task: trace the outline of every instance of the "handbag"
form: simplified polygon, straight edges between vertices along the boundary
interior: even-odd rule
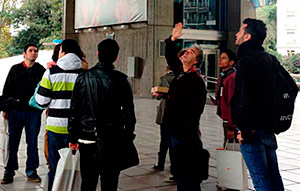
[[[29,102],[29,106],[35,108],[42,110],[46,108],[44,108],[38,105],[35,98],[37,93],[40,86],[40,82],[39,82],[32,97],[30,98]]]
[[[9,153],[9,140],[8,125],[8,121],[4,119],[3,121],[4,123],[4,128],[0,130],[0,166],[5,167],[8,161]]]
[[[136,166],[139,164],[139,158],[138,153],[133,141],[135,138],[135,134],[128,136],[123,133],[121,137],[120,150],[119,148],[120,155],[119,155],[121,159],[118,164],[115,164],[119,167],[119,171],[127,169],[131,167]],[[85,74],[85,81],[87,89],[88,97],[90,101],[91,105],[91,112],[93,120],[94,126],[96,126],[96,118],[95,118],[93,105],[98,105],[97,103],[97,99],[92,99],[92,93],[90,89],[90,83],[89,74],[87,71]],[[104,148],[103,145],[102,141],[98,136],[97,140],[100,144],[100,148]]]
[[[172,158],[172,167],[173,175],[181,179],[196,180],[206,180],[208,179],[209,169],[209,160],[210,156],[209,152],[201,147],[183,145],[179,145],[179,146],[174,147],[171,152]]]
[[[135,146],[132,138],[125,138],[125,137],[121,139],[121,144],[120,155],[122,159],[119,164],[119,167],[120,171],[123,170],[127,169],[131,167],[136,166],[139,164],[139,158],[137,150]],[[135,138],[135,135],[134,136]]]
[[[248,188],[248,182],[247,169],[241,153],[239,150],[239,144],[237,143],[232,143],[235,144],[230,146],[232,146],[232,150],[228,150],[228,140],[226,145],[225,143],[225,149],[221,148],[216,149],[217,153],[216,157],[217,161],[218,186],[221,187],[230,189],[241,190],[247,190]]]

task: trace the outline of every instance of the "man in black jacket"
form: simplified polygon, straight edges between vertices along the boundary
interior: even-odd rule
[[[28,101],[34,93],[36,87],[42,76],[45,71],[44,67],[35,61],[38,55],[38,47],[33,44],[27,44],[24,48],[23,54],[24,58],[24,62],[12,66],[6,80],[3,91],[3,95],[4,105],[8,106],[3,110],[3,118],[8,120],[10,138],[9,139],[9,149],[10,149],[8,162],[5,168],[4,177],[1,182],[1,184],[8,184],[13,182],[13,178],[15,174],[14,170],[18,170],[18,159],[17,155],[23,128],[25,127],[27,150],[26,174],[29,181],[36,182],[40,182],[41,180],[36,171],[39,166],[39,161],[37,144],[37,140],[40,129],[41,119],[41,110],[29,107]],[[6,105],[5,100],[6,100],[8,105]]]
[[[165,40],[166,44],[166,55],[167,62],[173,72],[174,72],[175,76],[170,85],[162,124],[162,128],[165,128],[170,136],[170,151],[173,158],[171,162],[172,169],[171,170],[176,179],[178,191],[185,190],[196,191],[200,191],[200,183],[202,182],[201,175],[202,172],[192,172],[194,169],[188,169],[192,171],[184,175],[179,169],[180,167],[186,168],[189,158],[186,163],[181,161],[185,161],[180,159],[173,153],[181,150],[178,148],[186,148],[186,150],[198,150],[202,148],[202,142],[200,138],[200,132],[199,125],[200,117],[204,109],[206,97],[206,89],[204,81],[201,76],[198,69],[199,65],[202,61],[203,53],[200,47],[196,44],[186,49],[181,50],[180,46],[178,44],[178,38],[182,35],[183,23],[177,23],[174,28],[171,37]],[[196,155],[196,153],[190,153],[192,154]]]
[[[71,116],[69,119],[69,145],[71,149],[79,149],[81,155],[80,164],[82,181],[81,190],[86,190],[91,191],[96,190],[99,174],[101,177],[101,191],[110,191],[117,190],[120,170],[120,164],[122,163],[121,148],[121,140],[133,141],[136,120],[134,110],[133,96],[131,88],[126,75],[114,69],[113,63],[117,58],[119,50],[119,46],[115,40],[107,39],[98,44],[98,55],[99,63],[89,71],[81,73],[77,78],[73,92],[71,103]]]
[[[237,54],[238,58],[237,69],[234,94],[231,100],[231,108],[233,121],[240,130],[237,137],[241,145],[241,151],[249,170],[256,190],[259,191],[280,191],[284,190],[282,181],[278,167],[276,152],[277,146],[276,138],[273,133],[268,133],[268,129],[272,123],[268,115],[271,113],[268,109],[269,108],[268,101],[271,97],[267,97],[268,86],[266,77],[268,73],[273,72],[274,68],[278,62],[275,57],[270,55],[264,51],[262,44],[266,36],[266,26],[262,21],[248,18],[244,20],[242,25],[236,35],[235,45],[239,46]]]

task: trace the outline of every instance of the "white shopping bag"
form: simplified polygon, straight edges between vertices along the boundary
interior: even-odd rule
[[[40,186],[42,189],[47,191],[48,187],[48,175],[44,175],[46,176],[41,176],[41,182]]]
[[[52,191],[80,191],[81,182],[80,171],[80,163],[79,165],[80,155],[78,150],[75,155],[72,155],[72,150],[69,148],[59,149],[60,158],[57,165],[56,172],[53,184]]]
[[[3,127],[0,131],[0,166],[5,167],[7,163],[9,154],[9,139],[8,126],[8,122],[7,120],[3,120],[4,122]]]
[[[230,142],[226,143],[225,148],[226,146],[226,150],[232,151],[236,151],[240,152],[240,147],[239,143],[234,143],[236,142],[232,143],[228,143]]]
[[[218,186],[221,187],[230,189],[241,190],[247,190],[248,188],[248,181],[247,170],[246,165],[243,159],[242,155],[240,151],[235,150],[217,149],[217,164],[218,182]],[[233,143],[237,145],[232,147],[239,147],[238,143]]]
[[[82,183],[80,172],[80,154],[79,149],[74,156],[73,154],[72,156],[72,150],[69,148],[64,148],[59,150],[60,158],[57,165],[56,172],[52,188],[52,191],[80,191],[81,189],[81,181]],[[44,188],[47,188],[48,181],[46,179],[43,184],[43,181],[41,186]],[[100,191],[100,181],[99,179],[96,191]]]

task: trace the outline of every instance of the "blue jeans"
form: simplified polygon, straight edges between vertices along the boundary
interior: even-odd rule
[[[176,176],[175,178],[176,178],[177,187],[177,191],[201,191],[201,187],[200,185],[202,181],[200,180],[191,180],[183,179],[179,177]],[[172,150],[178,146],[182,145],[184,143],[179,140],[175,138],[174,137],[169,135],[169,143],[170,151],[168,152],[171,152],[170,154],[172,155],[172,151]],[[171,166],[172,164],[172,159],[171,161]]]
[[[48,190],[51,190],[52,188],[53,183],[55,175],[57,164],[60,158],[60,156],[58,150],[68,147],[68,134],[60,134],[49,131],[48,132],[48,145],[49,159],[50,169],[48,173]]]
[[[39,165],[38,146],[37,141],[40,130],[41,120],[41,112],[37,111],[20,112],[18,111],[12,110],[8,112],[8,122],[10,138],[9,139],[9,146],[10,150],[9,154],[9,158],[4,174],[7,175],[14,176],[15,174],[14,170],[18,170],[18,157],[17,155],[21,137],[23,128],[25,127],[26,138],[27,148],[26,174],[28,176],[35,172]]]
[[[257,191],[283,191],[284,189],[283,184],[278,167],[277,157],[276,152],[277,147],[277,143],[275,135],[266,133],[260,130],[254,133],[252,138],[249,142],[244,143],[240,146],[242,154],[249,170],[253,181],[254,186]]]

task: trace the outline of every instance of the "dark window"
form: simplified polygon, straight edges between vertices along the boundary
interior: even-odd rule
[[[222,0],[174,0],[174,24],[179,22],[183,22],[184,28],[189,29],[197,29],[218,30],[225,30],[226,26],[225,27],[226,15],[226,1]]]

